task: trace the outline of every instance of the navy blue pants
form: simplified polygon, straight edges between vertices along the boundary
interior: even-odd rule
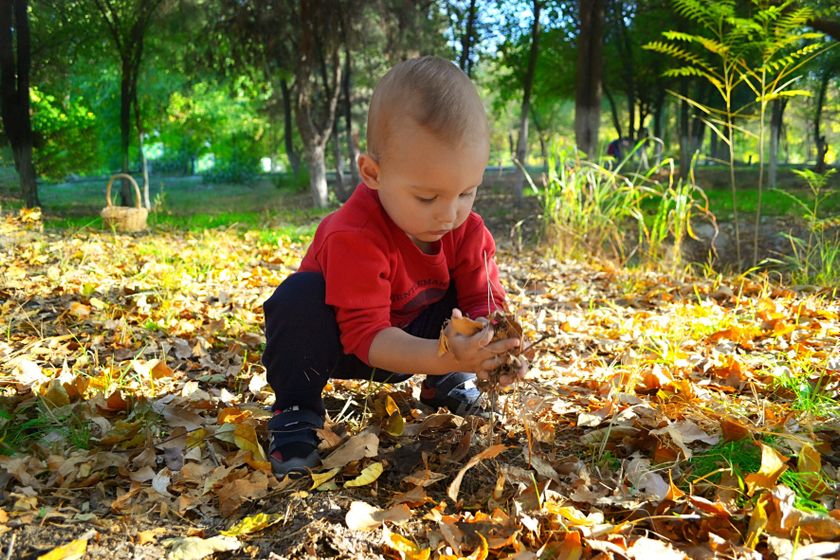
[[[274,410],[281,410],[293,405],[304,407],[323,415],[324,409],[321,393],[329,378],[370,380],[393,383],[408,380],[412,375],[378,370],[362,362],[357,356],[345,353],[340,341],[340,334],[333,308],[325,303],[325,280],[319,272],[297,272],[288,277],[264,304],[266,343],[262,361],[267,370],[267,380],[275,394]],[[425,310],[409,325],[402,330],[421,338],[437,339],[444,321],[450,317],[457,300],[453,284],[443,299]]]

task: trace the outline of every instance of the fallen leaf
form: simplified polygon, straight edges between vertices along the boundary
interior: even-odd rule
[[[78,319],[84,319],[91,315],[91,311],[90,307],[86,305],[79,302],[73,301],[69,307],[69,313]]]
[[[158,527],[148,530],[140,531],[137,533],[136,540],[136,544],[141,545],[157,541],[158,537],[165,533],[166,529],[162,527]]]
[[[411,510],[404,504],[398,504],[386,510],[381,509],[361,501],[355,501],[351,503],[350,508],[345,516],[345,522],[350,530],[370,530],[376,528],[386,521],[399,522],[408,520],[411,516]]]
[[[439,556],[439,560],[485,560],[489,553],[487,541],[481,533],[476,533],[480,540],[479,546],[468,556],[454,555],[449,555],[443,554]]]
[[[214,537],[205,539],[197,537],[185,537],[165,540],[162,544],[171,548],[166,557],[167,560],[200,560],[214,553],[238,550],[243,545],[240,541],[234,537],[220,535]]]
[[[383,471],[383,464],[380,462],[374,462],[361,471],[358,477],[355,478],[344,483],[345,488],[365,486],[376,481]]]
[[[251,534],[262,530],[281,521],[284,517],[280,514],[272,514],[261,513],[249,516],[242,519],[226,530],[220,532],[221,535],[232,537],[236,537]]]
[[[831,490],[820,475],[822,469],[820,453],[810,444],[805,443],[799,451],[797,461],[797,471],[804,485],[809,491],[811,496],[819,496]]]
[[[751,549],[755,549],[759,539],[768,523],[768,519],[765,507],[768,501],[767,495],[763,495],[757,499],[750,517],[750,521],[747,533],[744,538],[744,542],[745,546]]]
[[[690,560],[689,556],[665,542],[645,537],[640,537],[634,541],[632,545],[627,549],[626,554],[630,559],[637,560],[650,560],[655,558],[657,560]]]
[[[319,487],[323,484],[332,479],[340,472],[341,468],[340,467],[336,467],[322,473],[311,473],[311,475],[313,482],[309,490],[313,490]]]
[[[352,462],[367,457],[377,457],[378,451],[379,439],[377,435],[371,432],[362,432],[352,437],[333,452],[322,461],[322,466],[328,469],[336,467],[342,467]]]
[[[89,539],[93,537],[96,533],[94,530],[90,530],[78,538],[67,544],[59,546],[42,555],[38,556],[38,560],[78,560],[83,558],[87,552],[87,546]]]
[[[404,537],[391,531],[387,527],[383,527],[383,542],[385,545],[399,553],[401,560],[428,560],[432,551],[428,548],[422,548]]]
[[[788,469],[784,463],[788,460],[773,448],[761,442],[755,442],[762,450],[761,463],[759,471],[755,473],[751,473],[745,476],[744,480],[747,486],[749,496],[751,496],[759,489],[772,489],[783,472]]]
[[[449,487],[447,493],[451,500],[456,501],[460,488],[461,483],[466,471],[485,459],[494,458],[502,452],[507,449],[507,446],[500,444],[495,444],[474,456],[469,460],[465,466],[461,468]]]

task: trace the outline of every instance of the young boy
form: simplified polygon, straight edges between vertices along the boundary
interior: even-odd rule
[[[482,412],[474,377],[484,377],[502,362],[502,355],[520,344],[517,338],[491,342],[493,332],[489,326],[473,336],[461,336],[447,329],[451,350],[439,357],[437,340],[445,320],[466,315],[487,324],[486,316],[504,304],[504,292],[499,283],[493,238],[472,206],[489,157],[489,130],[483,106],[470,79],[450,62],[433,56],[401,62],[384,76],[373,93],[368,117],[367,152],[358,158],[361,183],[348,201],[321,222],[298,271],[287,278],[264,304],[267,343],[262,360],[275,395],[274,414],[268,425],[271,438],[269,456],[277,476],[318,465],[316,429],[322,427],[325,412],[320,392],[330,378],[401,382],[416,374],[427,374],[421,386],[421,402],[432,407],[445,407],[460,416]],[[502,384],[511,384],[515,379],[504,378]]]

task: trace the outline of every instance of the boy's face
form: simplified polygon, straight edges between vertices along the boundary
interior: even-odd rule
[[[464,223],[472,208],[489,156],[489,147],[485,137],[470,139],[455,147],[417,125],[411,118],[403,118],[395,122],[387,139],[386,154],[377,162],[368,154],[362,154],[359,159],[360,172],[367,185],[378,192],[381,203],[389,216],[412,240],[419,247],[425,250],[449,232]]]

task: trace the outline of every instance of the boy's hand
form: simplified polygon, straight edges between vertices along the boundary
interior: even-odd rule
[[[504,374],[499,376],[498,381],[498,385],[502,387],[508,386],[519,380],[524,379],[529,369],[529,363],[527,359],[523,354],[512,357],[520,367],[514,376]],[[498,365],[488,370],[477,371],[476,374],[477,378],[481,381],[488,382],[491,380],[491,374]],[[518,339],[507,339],[510,340],[517,340],[518,343]],[[502,362],[498,362],[500,365]]]
[[[458,370],[471,372],[475,372],[480,379],[487,379],[488,374],[504,362],[506,353],[518,347],[520,343],[519,338],[512,338],[491,342],[493,337],[493,330],[486,318],[478,318],[477,322],[482,323],[485,327],[472,335],[461,335],[455,330],[450,322],[444,330],[444,334],[448,340],[449,348],[457,363]],[[501,385],[508,385],[516,380],[504,375],[500,381]],[[452,319],[457,319],[463,317],[461,311],[453,308]],[[527,362],[523,359],[523,366],[518,376],[523,377],[527,368]]]

